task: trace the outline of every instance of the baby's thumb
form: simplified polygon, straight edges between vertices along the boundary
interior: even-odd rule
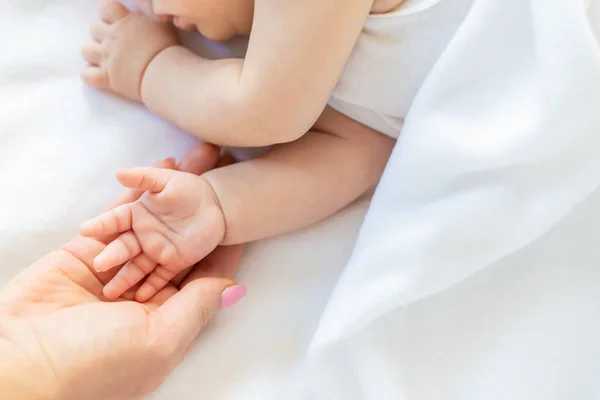
[[[163,191],[171,178],[176,172],[170,169],[149,167],[136,167],[129,169],[122,169],[117,171],[117,178],[121,184],[127,188],[136,190],[149,191],[155,193],[159,193]]]
[[[188,349],[190,345],[197,337],[204,327],[219,310],[233,305],[240,301],[247,293],[246,288],[230,280],[218,278],[201,278],[186,284],[180,291],[161,306],[157,311],[160,315],[160,320],[164,327],[164,332],[169,335],[169,340],[176,342],[176,347],[184,351]]]

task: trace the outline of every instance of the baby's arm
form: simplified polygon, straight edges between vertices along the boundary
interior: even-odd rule
[[[201,58],[181,46],[169,47],[154,58],[146,70],[142,82],[142,100],[149,109],[198,137],[218,145],[247,147],[268,145],[293,141],[309,130],[324,108],[350,54],[372,4],[369,0],[308,0],[302,1],[256,0],[253,26],[246,58],[212,61]]]
[[[203,175],[215,191],[226,219],[226,234],[223,244],[243,243],[302,228],[329,216],[353,201],[378,182],[393,148],[395,141],[362,125],[330,109],[326,109],[312,131],[296,142],[281,145],[260,158],[211,171]]]
[[[80,232],[86,236],[116,238],[94,259],[94,268],[100,272],[125,264],[103,290],[107,298],[115,298],[147,276],[136,295],[138,301],[146,301],[184,269],[202,259],[218,245],[243,243],[305,227],[332,214],[358,197],[378,181],[393,146],[392,140],[330,109],[326,110],[312,131],[296,142],[281,145],[258,159],[216,169],[201,176],[154,168],[136,168],[119,172],[118,177],[121,183],[128,188],[147,191],[139,201],[117,207],[83,224]]]

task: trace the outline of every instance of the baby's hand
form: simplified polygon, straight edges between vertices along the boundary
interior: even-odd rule
[[[180,43],[173,25],[167,23],[155,21],[149,18],[131,13],[120,3],[116,0],[101,0],[100,21],[92,26],[92,40],[83,47],[82,52],[84,58],[88,65],[82,72],[82,78],[88,85],[101,90],[108,90],[137,102],[141,102],[141,85],[144,72],[154,57],[167,48]]]
[[[210,184],[200,176],[173,170],[146,167],[123,170],[117,173],[118,180],[127,188],[147,191],[138,201],[120,206],[104,213],[82,225],[80,234],[90,237],[103,237],[120,234],[117,239],[111,242],[96,258],[93,265],[98,272],[103,272],[124,264],[118,273],[104,288],[106,298],[115,299],[148,276],[137,292],[136,299],[142,302],[150,299],[180,272],[201,260],[219,245],[225,234],[225,218]]]

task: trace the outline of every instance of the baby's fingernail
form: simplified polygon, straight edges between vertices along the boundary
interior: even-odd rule
[[[92,229],[91,229],[92,227],[90,223],[87,221],[80,225],[80,234],[87,237]]]
[[[106,269],[100,266],[98,266],[95,262],[93,266],[93,267],[96,272],[98,273],[102,273],[107,271]]]
[[[115,290],[116,285],[111,281],[109,281],[105,286],[103,289],[103,294],[107,299],[112,300],[116,300],[120,295]]]
[[[248,291],[246,287],[242,285],[236,285],[227,288],[222,294],[221,303],[221,308],[224,309],[232,306],[236,304],[245,297]]]
[[[94,259],[93,266],[94,270],[99,273],[105,272],[112,268],[107,268],[106,263],[103,256],[101,254]]]
[[[148,300],[152,298],[155,293],[151,286],[143,285],[137,291],[135,296],[136,300],[143,303],[143,302],[147,302]]]

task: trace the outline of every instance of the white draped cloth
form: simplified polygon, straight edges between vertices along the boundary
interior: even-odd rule
[[[361,230],[357,246],[330,299],[309,352],[311,384],[317,399],[450,399],[473,400],[600,399],[600,290],[600,247],[598,243],[600,212],[600,50],[597,39],[600,28],[600,2],[596,0],[478,0],[416,97],[404,129]]]

